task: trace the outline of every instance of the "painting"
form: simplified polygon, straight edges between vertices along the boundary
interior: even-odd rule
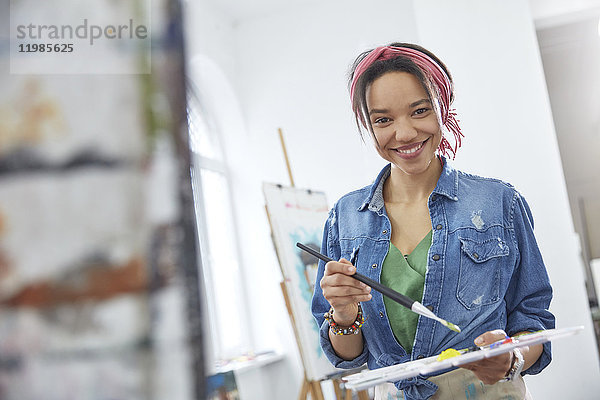
[[[158,39],[152,74],[10,74],[8,52],[0,53],[0,182],[0,400],[81,400],[166,398],[180,400],[203,397],[204,392],[203,370],[201,330],[190,331],[190,326],[198,326],[199,289],[193,205],[181,199],[191,197],[191,182],[185,156],[189,151],[185,129],[185,85],[178,1],[117,3],[105,0],[92,3],[99,14],[122,17],[135,10],[149,13],[152,6],[155,19],[152,33]],[[11,11],[24,15],[34,11],[37,19],[55,16],[59,5],[76,3],[67,0],[54,4],[11,0]],[[78,1],[76,9],[67,7],[60,11],[70,17],[87,6]]]
[[[324,193],[303,189],[292,188],[274,184],[264,183],[263,188],[269,220],[271,225],[274,243],[284,279],[289,305],[294,319],[299,348],[308,380],[320,380],[339,372],[328,360],[319,345],[319,327],[311,314],[311,300],[316,278],[317,260],[296,247],[296,242],[301,242],[319,251],[324,224],[329,210]]]
[[[207,400],[238,400],[240,399],[238,391],[234,371],[227,371],[229,372],[220,373],[207,377]]]

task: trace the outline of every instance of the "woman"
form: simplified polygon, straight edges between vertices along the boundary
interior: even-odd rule
[[[454,113],[449,109],[454,97],[451,76],[443,63],[429,51],[414,44],[394,43],[361,54],[354,63],[349,82],[352,105],[358,126],[368,131],[380,156],[389,163],[371,185],[343,196],[332,209],[324,229],[322,252],[339,262],[320,263],[312,306],[314,316],[321,327],[321,346],[331,362],[339,368],[355,368],[367,363],[370,370],[438,354],[449,347],[457,349],[492,343],[508,335],[553,328],[555,319],[548,309],[552,295],[549,279],[534,237],[531,212],[524,198],[510,185],[498,180],[480,177],[456,171],[444,157],[457,152],[462,135]],[[453,398],[453,392],[479,399],[530,398],[521,374],[538,374],[551,360],[550,343],[545,343],[466,365],[438,376],[413,378],[376,387],[376,398],[436,399]],[[418,316],[351,277],[357,271],[423,303],[439,316],[460,326],[463,332],[456,333],[429,319]],[[451,133],[454,145],[446,138]]]

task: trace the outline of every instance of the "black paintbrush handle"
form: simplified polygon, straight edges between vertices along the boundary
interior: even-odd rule
[[[412,306],[415,301],[408,297],[396,291],[385,286],[378,282],[358,273],[352,275],[352,277],[366,284],[372,288],[405,307],[412,310]],[[298,242],[296,243],[297,247],[322,260],[325,262],[336,261]]]

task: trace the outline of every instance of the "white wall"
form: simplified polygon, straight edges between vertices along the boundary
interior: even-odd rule
[[[531,11],[533,18],[536,22],[536,26],[559,22],[563,23],[578,17],[588,13],[591,11],[600,9],[600,0],[571,0],[567,1],[563,0],[529,0]]]
[[[556,314],[558,326],[585,325],[587,330],[576,339],[568,339],[554,344],[554,363],[538,377],[527,378],[535,398],[587,399],[600,391],[598,364],[588,307],[586,303],[577,241],[573,231],[551,115],[531,17],[526,0],[480,2],[464,0],[375,1],[368,4],[354,0],[317,5],[296,6],[263,17],[243,20],[219,30],[220,46],[206,44],[200,37],[193,51],[208,53],[222,65],[240,99],[245,128],[224,138],[234,179],[237,214],[241,221],[240,237],[246,238],[242,251],[249,274],[250,292],[254,309],[270,317],[261,320],[255,334],[262,344],[275,343],[290,356],[284,367],[265,369],[266,381],[272,383],[272,399],[296,397],[301,378],[300,365],[277,285],[281,279],[263,210],[261,187],[263,181],[289,183],[277,133],[279,126],[284,130],[296,185],[325,191],[331,204],[343,193],[369,183],[384,164],[375,154],[369,142],[364,146],[359,139],[350,110],[345,78],[348,66],[359,52],[374,45],[395,41],[416,41],[432,49],[446,61],[456,80],[458,110],[466,138],[457,161],[459,167],[481,174],[500,177],[515,184],[526,196],[534,213],[537,235],[555,290],[552,311]],[[213,32],[204,37],[213,39]]]
[[[238,55],[243,62],[237,74],[240,93],[250,136],[262,146],[262,154],[270,156],[258,158],[263,180],[287,183],[288,179],[276,131],[279,126],[284,130],[296,186],[325,191],[331,203],[343,194],[372,181],[374,172],[384,163],[372,150],[370,141],[366,146],[361,142],[350,110],[345,74],[358,53],[379,43],[399,40],[416,41],[416,30],[411,1],[370,1],[368,9],[362,1],[331,2],[306,8],[298,7],[268,17],[241,22],[238,28]],[[377,14],[377,23],[365,25],[365,13],[377,8],[386,11]]]

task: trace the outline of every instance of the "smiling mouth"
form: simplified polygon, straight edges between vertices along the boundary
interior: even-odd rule
[[[421,149],[424,145],[429,139],[428,139],[424,141],[416,144],[405,146],[404,147],[395,149],[398,152],[402,154],[411,154],[416,152]]]

